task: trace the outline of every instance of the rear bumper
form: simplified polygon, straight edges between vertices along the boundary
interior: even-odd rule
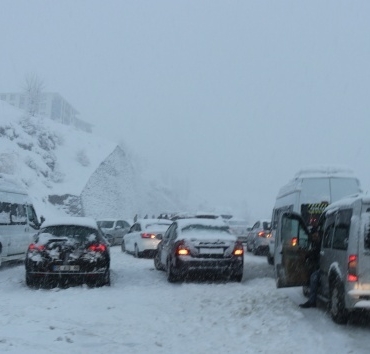
[[[365,309],[370,310],[370,290],[364,290],[354,289],[347,292],[350,304],[350,307],[357,309]]]
[[[141,239],[141,243],[139,246],[139,250],[140,252],[145,251],[156,251],[157,249],[158,243],[161,242],[157,239],[153,239],[149,238],[147,239]]]
[[[243,273],[243,257],[236,257],[225,259],[216,259],[194,258],[183,256],[182,258],[181,256],[176,258],[176,262],[174,267],[174,271],[178,273],[199,272],[213,272],[221,274],[231,274],[229,273],[239,274]]]

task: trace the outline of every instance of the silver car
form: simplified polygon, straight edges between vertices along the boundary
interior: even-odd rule
[[[117,219],[109,218],[105,219],[102,219],[96,222],[101,229],[104,235],[112,246],[115,245],[120,245],[122,242],[123,236],[128,232],[130,228],[130,224],[126,221],[122,219]]]
[[[246,244],[247,251],[251,252],[255,255],[262,254],[266,255],[269,248],[269,244],[268,240],[271,235],[270,230],[271,232],[271,220],[267,220],[263,219],[264,220],[258,220],[253,226],[251,230],[248,234]]]

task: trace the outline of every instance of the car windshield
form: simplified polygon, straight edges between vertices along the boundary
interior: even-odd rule
[[[72,239],[77,241],[81,243],[91,242],[97,240],[97,230],[82,226],[70,225],[58,225],[54,226],[50,226],[45,228],[41,230],[41,234],[48,234],[54,237],[58,237]]]
[[[100,228],[113,228],[114,222],[115,221],[108,221],[104,220],[106,221],[98,221],[97,223]]]
[[[269,222],[263,222],[263,229],[266,230],[270,230],[271,226],[271,223]]]

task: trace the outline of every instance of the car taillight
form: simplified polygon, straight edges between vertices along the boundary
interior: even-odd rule
[[[258,236],[261,237],[265,237],[265,231],[260,231],[259,233],[258,231]]]
[[[190,255],[190,250],[182,243],[178,245],[176,249],[176,255],[187,256],[185,255]]]
[[[88,251],[95,252],[105,252],[107,249],[106,245],[102,244],[93,244],[88,247]]]
[[[156,235],[151,233],[141,233],[141,237],[144,238],[156,238]]]
[[[297,246],[298,242],[298,238],[297,237],[293,237],[291,240],[291,246],[293,247]]]
[[[358,259],[357,255],[349,255],[348,260],[348,268],[347,281],[351,282],[355,282],[358,281],[357,270],[357,265]]]
[[[45,250],[45,246],[44,245],[40,245],[32,243],[32,244],[29,245],[28,250],[28,251],[35,252],[43,252],[41,251]]]
[[[238,242],[236,242],[233,252],[234,255],[237,256],[243,256],[244,252],[244,249],[242,243]]]

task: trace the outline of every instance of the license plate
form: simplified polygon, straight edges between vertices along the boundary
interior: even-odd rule
[[[223,254],[224,252],[223,248],[200,248],[199,251],[200,254]]]
[[[54,272],[55,271],[79,271],[80,269],[81,268],[77,265],[57,265],[53,267]]]

